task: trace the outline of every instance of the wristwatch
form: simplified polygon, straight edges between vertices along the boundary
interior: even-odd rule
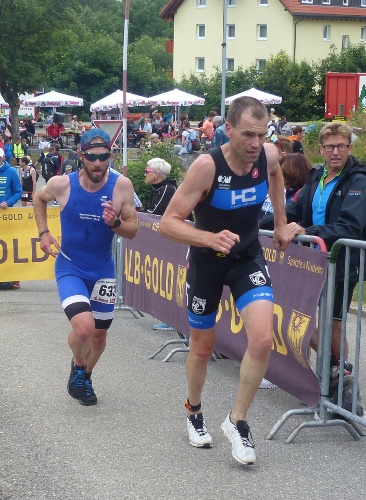
[[[116,228],[120,227],[121,223],[121,220],[118,218],[117,218],[114,223],[113,226],[111,226],[112,229],[116,229]]]

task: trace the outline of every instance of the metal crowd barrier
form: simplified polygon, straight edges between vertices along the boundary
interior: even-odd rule
[[[123,305],[123,283],[124,261],[124,250],[123,239],[121,236],[115,235],[112,242],[112,254],[115,266],[116,286],[116,298],[115,309],[120,310],[127,310],[137,319],[140,317],[144,317],[143,313],[129,306]]]
[[[303,429],[336,426],[343,426],[356,441],[364,435],[362,428],[366,426],[366,419],[356,415],[357,397],[359,389],[359,377],[362,323],[362,307],[364,283],[366,241],[347,239],[338,239],[331,248],[326,282],[324,286],[319,308],[319,339],[316,374],[319,380],[321,393],[320,405],[316,409],[306,408],[292,410],[284,414],[271,430],[266,439],[272,439],[283,425],[292,415],[313,415],[315,420],[303,422],[294,429],[286,439],[285,443],[291,443]],[[336,258],[341,247],[345,247],[345,269],[342,324],[340,367],[344,367],[345,357],[347,314],[347,301],[349,285],[350,256],[352,248],[360,251],[359,284],[357,311],[356,333],[352,390],[352,407],[349,411],[343,407],[342,398],[344,386],[344,369],[339,371],[338,393],[337,404],[332,403],[329,398],[330,384],[330,367],[332,332],[334,294],[336,270]]]

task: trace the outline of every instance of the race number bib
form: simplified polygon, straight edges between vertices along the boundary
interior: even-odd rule
[[[116,286],[116,279],[102,279],[97,281],[91,293],[90,300],[95,301],[102,303],[109,304],[115,304]]]

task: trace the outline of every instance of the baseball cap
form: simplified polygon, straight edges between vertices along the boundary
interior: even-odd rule
[[[0,157],[4,157],[5,156],[4,151],[1,147],[0,149]]]
[[[111,140],[109,135],[103,130],[99,128],[92,128],[84,133],[81,137],[80,145],[80,149],[83,151],[93,148],[100,147],[105,147],[111,150]],[[91,143],[93,138],[99,138],[102,140],[97,142]]]
[[[223,123],[223,118],[221,116],[217,115],[215,117],[214,115],[213,122],[214,123],[221,123],[219,124]]]

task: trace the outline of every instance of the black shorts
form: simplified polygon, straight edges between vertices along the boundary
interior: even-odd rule
[[[217,312],[224,285],[229,286],[239,313],[249,304],[258,300],[264,300],[273,302],[273,293],[266,263],[259,242],[251,254],[240,258],[213,252],[206,253],[202,250],[195,247],[191,248],[189,258],[189,264],[186,287],[187,291],[187,299],[188,319],[191,327],[199,329],[209,329],[215,325]]]
[[[25,192],[23,191],[21,199],[21,201],[26,202],[31,202],[33,201],[32,196],[32,192]]]
[[[340,282],[335,284],[334,300],[333,315],[333,319],[342,320],[343,304],[344,282]],[[356,283],[349,283],[348,291],[347,304],[347,311],[348,313],[352,299],[353,293]]]

